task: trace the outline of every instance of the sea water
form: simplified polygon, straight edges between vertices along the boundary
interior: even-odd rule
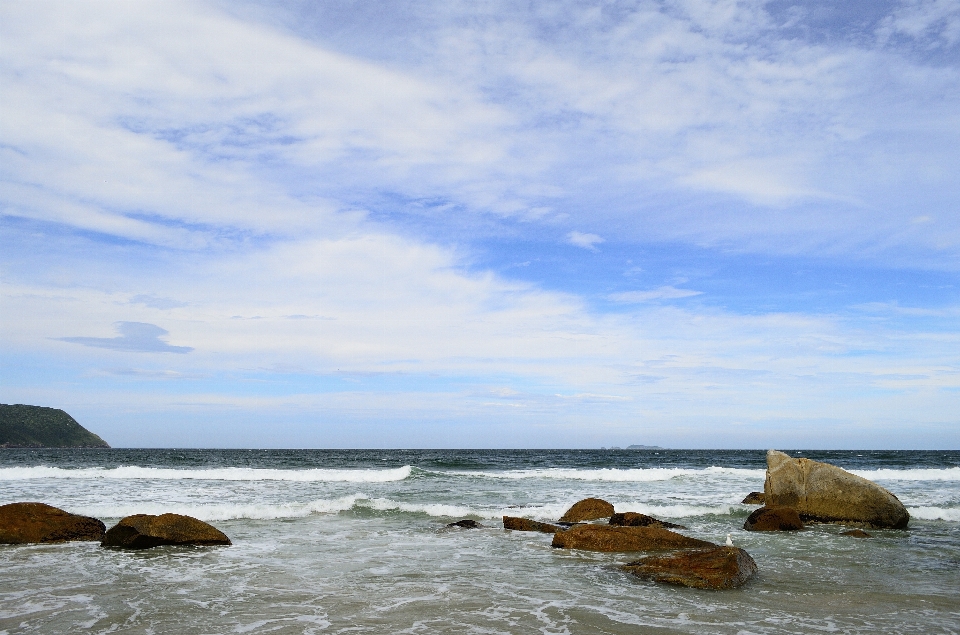
[[[801,532],[765,533],[743,531],[742,524],[753,507],[739,503],[748,492],[763,489],[764,451],[600,450],[586,451],[493,451],[111,450],[0,450],[0,502],[40,501],[111,524],[130,513],[184,513],[212,523],[233,539],[230,547],[162,547],[141,551],[109,550],[91,542],[0,547],[0,634],[115,633],[174,634],[259,633],[534,633],[555,634],[765,633],[960,633],[960,452],[788,452],[832,463],[879,483],[897,495],[912,515],[908,530],[871,530],[868,540],[844,537],[840,526],[814,525]],[[502,515],[554,521],[575,501],[592,496],[609,500],[618,511],[637,511],[685,525],[687,535],[723,544],[728,534],[756,560],[760,574],[739,590],[711,591],[661,585],[623,573],[618,567],[638,555],[552,549],[550,534],[503,530]],[[447,528],[447,524],[467,517],[481,522],[481,529]]]

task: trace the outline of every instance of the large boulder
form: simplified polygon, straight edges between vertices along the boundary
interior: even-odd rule
[[[648,558],[623,565],[622,569],[640,577],[652,579],[658,582],[705,589],[727,589],[742,586],[757,572],[757,564],[745,550],[737,547],[722,546],[709,549],[688,551],[662,557]]]
[[[761,507],[750,514],[744,524],[743,529],[750,531],[790,531],[803,529],[803,523],[796,509],[789,507]]]
[[[104,535],[105,525],[98,519],[69,513],[63,510],[43,503],[33,502],[20,502],[0,506],[0,544],[46,543],[72,541],[100,541]]]
[[[614,509],[613,505],[606,501],[596,498],[588,498],[577,502],[560,518],[560,522],[568,522],[573,523],[611,517],[614,513]]]
[[[105,547],[116,547],[130,549],[144,549],[162,545],[228,545],[232,544],[229,538],[219,530],[209,524],[189,516],[169,513],[158,515],[139,514],[125,517],[105,533],[101,544]]]
[[[628,527],[588,524],[574,526],[563,532],[556,532],[551,545],[556,548],[563,548],[607,552],[656,551],[677,549],[715,547],[713,543],[688,537],[659,527]]]
[[[804,521],[850,524],[879,528],[905,528],[909,520],[909,514],[897,497],[879,485],[832,465],[803,458],[793,458],[782,452],[771,450],[767,454],[768,466],[764,488],[766,504],[771,507],[786,506],[795,508]]]
[[[634,526],[643,527],[650,526],[671,529],[686,529],[686,527],[681,525],[675,524],[665,521],[643,514],[635,512],[626,512],[622,513],[615,513],[610,517],[609,524],[619,526]]]
[[[548,533],[554,533],[565,529],[553,524],[539,522],[524,518],[507,516],[503,516],[503,523],[505,529],[520,531],[528,531]]]

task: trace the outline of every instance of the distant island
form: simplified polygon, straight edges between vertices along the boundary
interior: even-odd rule
[[[18,404],[0,404],[0,448],[106,448],[110,447],[103,439],[87,430],[63,410],[47,407]]]
[[[665,449],[660,446],[646,445],[628,445],[625,449],[632,450],[660,450]],[[599,448],[602,450],[617,450],[624,449],[616,446],[609,447],[611,448],[603,447]]]

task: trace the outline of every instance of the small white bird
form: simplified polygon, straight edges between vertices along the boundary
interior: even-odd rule
[[[727,534],[726,542],[726,546],[734,546],[734,545],[731,534]]]

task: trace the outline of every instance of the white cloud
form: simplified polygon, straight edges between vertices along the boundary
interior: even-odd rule
[[[596,234],[588,233],[584,233],[577,231],[572,231],[567,234],[567,241],[571,244],[583,248],[591,250],[596,250],[596,245],[605,242],[603,238]]]
[[[663,286],[656,289],[644,291],[633,291],[611,294],[608,298],[613,301],[627,303],[639,303],[657,300],[678,299],[700,295],[704,292],[686,289],[681,289],[671,286]]]

